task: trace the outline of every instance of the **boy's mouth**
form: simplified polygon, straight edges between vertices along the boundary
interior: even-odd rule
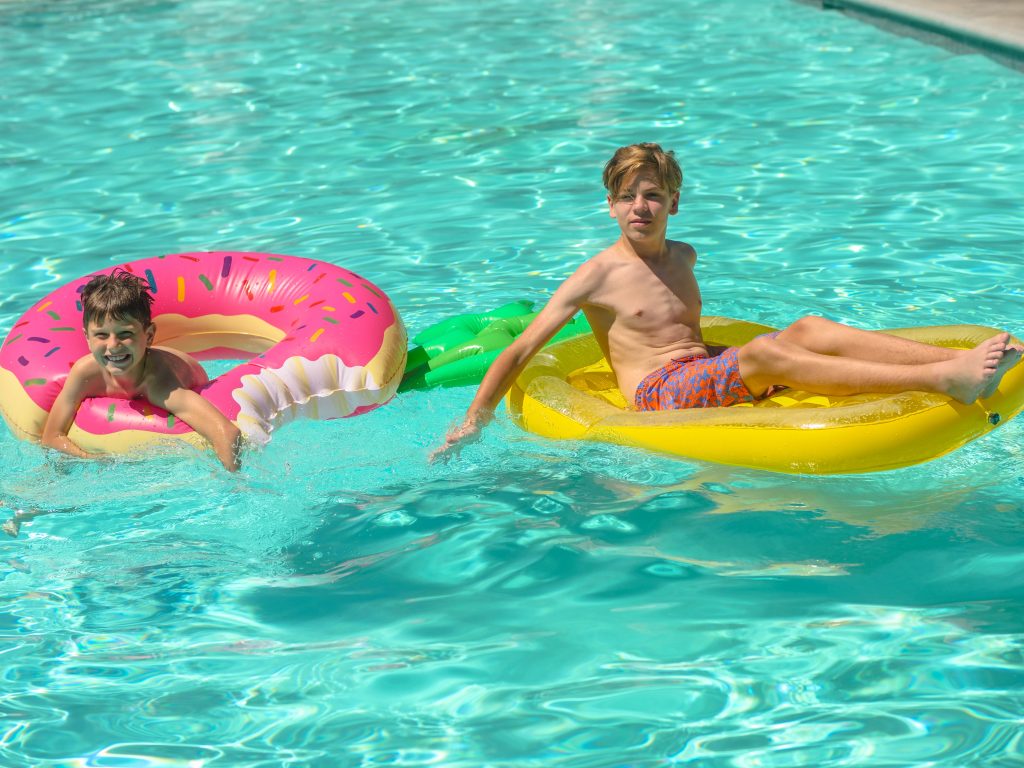
[[[117,355],[109,354],[105,358],[110,362],[116,364],[121,364],[128,361],[130,359],[130,355],[127,353]]]

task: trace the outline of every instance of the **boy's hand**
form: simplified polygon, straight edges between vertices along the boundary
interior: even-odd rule
[[[427,461],[432,464],[439,461],[446,464],[452,457],[456,457],[464,446],[479,440],[481,436],[481,426],[479,422],[474,420],[468,420],[460,426],[450,431],[447,436],[444,445],[432,452]]]

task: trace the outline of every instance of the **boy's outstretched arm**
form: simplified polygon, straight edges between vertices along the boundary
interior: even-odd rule
[[[237,471],[240,467],[238,455],[241,447],[241,436],[237,427],[223,415],[219,409],[193,390],[178,386],[169,391],[165,397],[151,395],[150,399],[154,405],[158,405],[182,420],[210,442],[218,458],[226,469],[232,472]]]
[[[69,439],[68,435],[80,405],[89,392],[90,382],[82,364],[77,363],[71,369],[63,386],[47,416],[40,439],[42,445],[79,458],[94,459],[101,458],[100,454],[88,453]]]
[[[444,444],[430,454],[429,461],[447,460],[458,453],[464,445],[479,440],[481,430],[493,419],[495,409],[529,361],[581,308],[596,278],[592,264],[588,262],[581,267],[556,290],[547,304],[530,324],[495,360],[487,371],[461,424],[448,433]]]

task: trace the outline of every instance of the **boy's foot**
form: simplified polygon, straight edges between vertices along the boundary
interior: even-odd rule
[[[982,391],[979,398],[984,399],[990,397],[996,392],[1004,374],[1018,363],[1021,359],[1024,350],[1017,346],[1009,346],[1005,348],[1002,358],[997,366],[996,371],[989,383]]]
[[[945,384],[943,391],[951,397],[965,404],[973,403],[988,390],[994,391],[1008,367],[1001,364],[1006,354],[1009,333],[1002,333],[983,342],[965,354],[948,363],[941,364],[947,369]]]

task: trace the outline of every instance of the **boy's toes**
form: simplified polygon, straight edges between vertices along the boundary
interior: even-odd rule
[[[1022,354],[1021,350],[1014,346],[1007,346],[1004,350],[999,359],[995,364],[991,377],[982,390],[979,397],[983,399],[991,396],[997,391],[998,387],[1001,382],[1004,375],[1008,371],[1020,361]]]

